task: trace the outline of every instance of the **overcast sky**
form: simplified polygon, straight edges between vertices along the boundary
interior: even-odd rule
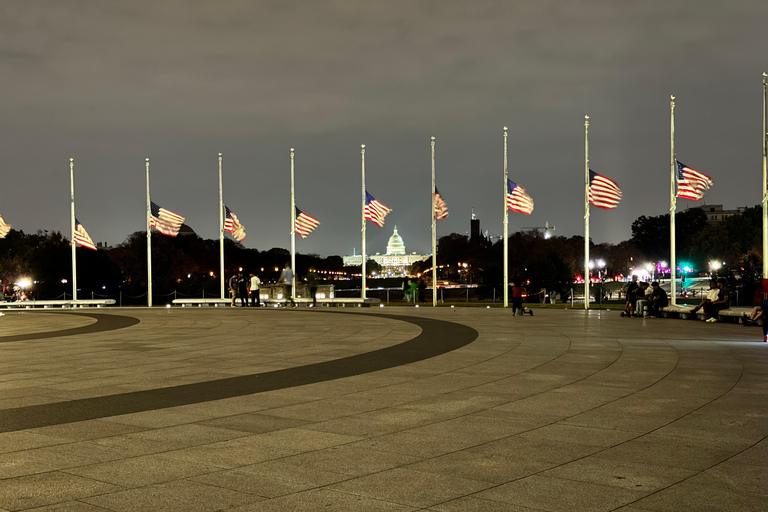
[[[0,35],[2,177],[0,211],[7,223],[26,232],[57,229],[69,236],[69,157],[75,158],[76,215],[95,241],[119,244],[132,232],[145,229],[146,193],[144,158],[151,158],[151,191],[154,202],[186,217],[188,224],[203,238],[218,238],[218,151],[224,154],[224,200],[247,228],[246,248],[290,247],[290,147],[296,147],[296,204],[322,223],[306,240],[297,239],[298,252],[341,255],[360,250],[360,144],[366,144],[367,191],[393,210],[382,230],[368,223],[368,253],[383,252],[395,224],[409,252],[430,252],[430,136],[436,136],[437,186],[447,202],[451,216],[438,224],[438,236],[468,232],[472,206],[484,230],[501,234],[503,209],[503,125],[509,125],[509,176],[533,197],[536,209],[530,217],[510,212],[510,230],[555,224],[557,236],[583,235],[584,114],[590,114],[590,168],[617,181],[625,194],[618,210],[592,210],[590,233],[594,242],[618,242],[631,237],[631,222],[641,215],[661,215],[669,210],[670,143],[669,95],[676,94],[676,153],[680,162],[710,175],[715,183],[704,199],[727,209],[758,204],[761,198],[762,72],[768,69],[768,4],[765,0],[563,1],[536,0],[494,1],[170,1],[1,0]]]

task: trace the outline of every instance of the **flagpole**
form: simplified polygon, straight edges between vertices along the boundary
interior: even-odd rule
[[[589,269],[589,219],[590,215],[589,200],[589,149],[588,138],[589,116],[585,115],[585,201],[584,226],[584,242],[585,246],[584,253],[584,309],[589,310],[589,286],[590,282]]]
[[[762,222],[763,235],[762,240],[763,266],[762,275],[763,279],[768,279],[768,126],[767,122],[768,112],[768,73],[763,72],[763,123],[762,128],[763,134],[763,151],[762,162],[763,166],[762,187],[762,207],[763,211]]]
[[[676,278],[675,274],[676,266],[676,237],[675,224],[676,202],[676,192],[675,188],[676,178],[676,161],[674,145],[674,133],[675,129],[674,120],[675,96],[671,95],[670,99],[671,125],[671,177],[670,200],[670,260],[671,304],[676,306]]]
[[[225,273],[224,250],[224,214],[223,191],[222,166],[222,153],[218,153],[218,167],[219,189],[219,197],[220,239],[220,298],[225,299]]]
[[[431,159],[432,181],[432,262],[432,271],[433,291],[432,295],[433,301],[433,307],[437,307],[437,277],[436,254],[436,215],[435,211],[436,205],[435,163],[435,139],[434,135],[431,139]]]
[[[508,182],[508,166],[507,149],[508,129],[505,125],[503,134],[504,150],[503,160],[504,174],[504,204],[503,231],[503,277],[504,279],[503,286],[504,309],[508,307],[508,288],[509,284],[508,273],[508,209],[507,204]]]
[[[362,252],[361,250],[362,258],[362,267],[361,265],[362,273],[361,298],[366,300],[366,226],[365,211],[366,197],[365,174],[365,147],[364,143],[361,147],[362,184]]]
[[[150,166],[148,157],[145,161],[146,171],[147,195],[147,257],[148,281],[148,307],[152,308],[152,270],[151,247],[151,225],[150,221],[151,211],[150,188],[149,175]]]
[[[295,253],[295,236],[296,214],[295,199],[294,176],[294,156],[295,158],[294,148],[291,148],[290,152],[291,164],[291,266],[293,274],[293,279],[291,283],[291,298],[295,300],[296,288],[295,284],[296,280]]]
[[[76,252],[75,232],[76,228],[75,223],[75,203],[74,180],[74,167],[73,158],[70,158],[70,171],[71,193],[71,223],[72,231],[71,229],[72,237],[71,241],[72,261],[72,288],[73,302],[77,302],[77,275]]]

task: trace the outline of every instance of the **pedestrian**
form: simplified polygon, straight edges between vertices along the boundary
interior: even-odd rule
[[[235,307],[235,303],[237,295],[237,274],[233,274],[230,278],[228,282],[228,286],[230,291],[231,299],[231,307]]]
[[[252,307],[260,307],[260,299],[259,290],[261,282],[258,276],[253,273],[249,273],[250,280],[251,304]]]
[[[318,286],[318,278],[314,268],[311,266],[307,275],[307,283],[310,293],[312,300],[312,308],[317,307],[317,300],[316,298]]]
[[[511,282],[510,284],[512,287],[512,304],[513,316],[516,316],[518,309],[520,312],[520,316],[524,315],[523,302],[524,288],[515,282]]]
[[[238,273],[237,283],[238,291],[237,293],[240,299],[240,303],[242,307],[248,307],[248,280],[243,273],[241,269]]]
[[[410,280],[409,279],[408,284],[409,282],[408,295],[415,305],[418,301],[418,284],[415,280]]]
[[[425,300],[425,296],[426,284],[423,278],[420,278],[417,285],[417,293],[418,301],[416,302],[424,302]]]
[[[285,292],[285,299],[290,301],[292,308],[296,308],[296,304],[293,298],[293,283],[294,275],[290,263],[286,263],[281,273],[278,283],[284,286]]]

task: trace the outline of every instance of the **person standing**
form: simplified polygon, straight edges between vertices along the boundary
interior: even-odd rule
[[[233,274],[230,278],[228,282],[228,286],[230,291],[231,301],[231,307],[235,307],[235,303],[237,295],[237,274]]]
[[[293,280],[294,275],[291,267],[290,263],[286,263],[281,273],[278,283],[284,286],[286,296],[285,298],[290,301],[292,309],[296,307],[295,301],[292,296]]]
[[[307,275],[307,283],[310,293],[312,300],[312,307],[317,307],[317,300],[316,298],[318,286],[318,278],[315,269],[311,266]]]
[[[260,300],[259,289],[261,282],[258,276],[253,273],[249,273],[250,280],[251,302],[251,307],[260,307]]]
[[[241,269],[238,273],[237,284],[238,290],[238,294],[240,301],[242,307],[248,307],[248,282]]]

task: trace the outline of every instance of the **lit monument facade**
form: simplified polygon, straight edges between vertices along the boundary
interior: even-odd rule
[[[419,255],[415,253],[409,254],[406,253],[404,242],[398,233],[396,226],[393,233],[388,242],[386,254],[377,253],[373,255],[368,255],[367,259],[376,261],[382,268],[382,274],[393,275],[404,275],[408,274],[410,268],[413,263],[429,259],[432,255]],[[351,255],[343,257],[344,266],[357,266],[362,265],[362,255]]]

